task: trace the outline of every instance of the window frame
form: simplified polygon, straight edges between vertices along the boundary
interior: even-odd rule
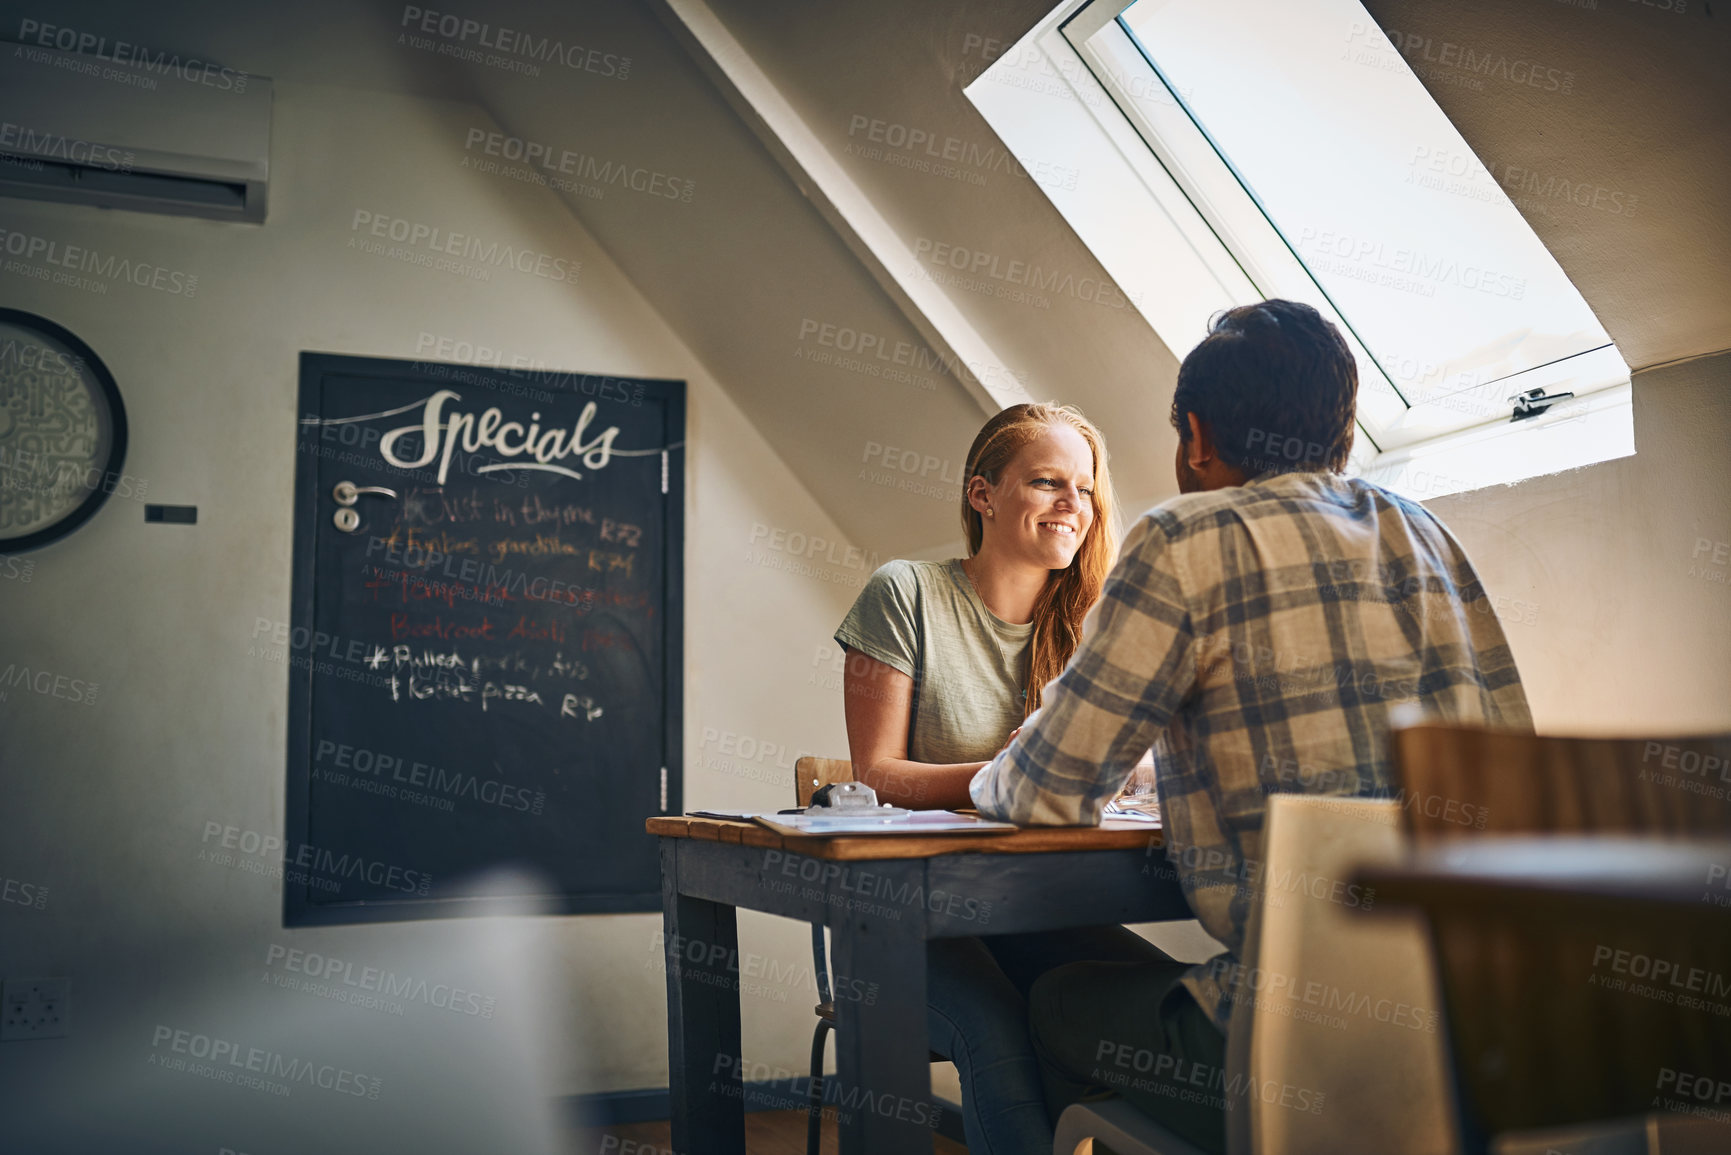
[[[1634,454],[1630,372],[1612,343],[1493,381],[1409,402],[1367,349],[1320,282],[1288,244],[1119,18],[1135,0],[1073,0],[1059,7],[963,90],[1024,165],[1056,146],[1088,150],[1086,174],[1097,190],[1041,188],[1179,357],[1202,338],[1207,317],[1224,308],[1276,296],[1306,301],[1339,326],[1359,367],[1358,430],[1349,471],[1412,497],[1429,499]],[[1536,387],[1577,394],[1533,418],[1511,421],[1514,394]],[[1068,100],[1056,115],[1050,105],[1029,117],[1025,78],[1009,74],[1033,69],[1046,89],[1068,88]],[[1159,277],[1147,274],[1149,251],[1159,252]],[[1463,395],[1488,390],[1476,400]]]

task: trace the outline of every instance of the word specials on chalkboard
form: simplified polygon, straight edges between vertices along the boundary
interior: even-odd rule
[[[642,819],[678,806],[684,384],[577,374],[465,371],[454,381],[447,366],[303,354],[293,616],[291,665],[288,839],[358,866],[349,872],[285,871],[285,916],[291,924],[455,915],[472,908],[494,871],[509,867],[543,909],[578,912],[659,908],[658,863]],[[389,881],[413,874],[415,893]]]

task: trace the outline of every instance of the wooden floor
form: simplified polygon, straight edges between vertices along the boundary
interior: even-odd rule
[[[566,1149],[572,1155],[685,1155],[673,1151],[670,1139],[670,1124],[665,1121],[615,1125],[603,1128],[576,1128],[569,1131]],[[806,1148],[806,1114],[802,1111],[754,1111],[745,1115],[747,1155],[804,1155]],[[966,1155],[967,1147],[934,1134],[934,1155]],[[821,1149],[824,1155],[836,1155],[839,1146],[834,1124],[825,1124]]]

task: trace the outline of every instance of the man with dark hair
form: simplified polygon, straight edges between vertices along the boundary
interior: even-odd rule
[[[1251,477],[1294,469],[1322,469],[1337,473],[1346,466],[1353,439],[1357,386],[1356,363],[1338,330],[1307,304],[1275,299],[1222,312],[1211,322],[1209,334],[1181,364],[1170,417],[1184,447],[1201,435],[1209,437],[1219,464],[1241,475],[1230,484],[1242,484]],[[1177,462],[1181,493],[1210,488],[1189,468],[1184,451]]]
[[[1224,1150],[1224,1110],[1245,1107],[1248,1087],[1225,1073],[1225,1034],[1238,992],[1245,921],[1261,890],[1263,818],[1267,794],[1282,791],[1374,797],[1389,793],[1387,734],[1391,710],[1409,704],[1448,721],[1531,729],[1530,713],[1507,642],[1464,550],[1428,510],[1373,485],[1340,476],[1352,444],[1357,380],[1354,359],[1337,329],[1306,304],[1271,299],[1219,315],[1180,368],[1171,417],[1180,439],[1176,468],[1181,494],[1145,512],[1129,533],[1080,647],[1006,749],[974,777],[970,793],[984,816],[1027,824],[1096,824],[1144,751],[1154,745],[1166,856],[1203,928],[1228,949],[1206,963],[1076,963],[1048,973],[1033,987],[1029,1019],[1053,1112],[1091,1092],[1112,1089],[1201,1148]]]

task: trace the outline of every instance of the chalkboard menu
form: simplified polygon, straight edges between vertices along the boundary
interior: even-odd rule
[[[660,885],[655,843],[642,832],[645,816],[680,811],[684,383],[581,373],[530,372],[308,353],[301,356],[292,620],[270,631],[291,665],[286,816],[282,870],[286,925],[452,916],[473,908],[496,867],[530,871],[538,909],[571,913],[660,909]]]

